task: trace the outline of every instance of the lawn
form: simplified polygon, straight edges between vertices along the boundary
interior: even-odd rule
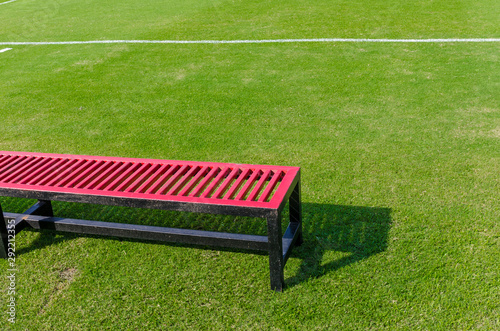
[[[7,45],[12,42],[135,40],[220,40],[332,38],[500,38],[500,2],[487,0],[351,1],[161,0],[130,1],[18,0],[0,6],[0,49],[13,48],[0,54],[0,150],[4,150],[301,166],[305,244],[294,251],[285,268],[286,291],[276,294],[269,289],[268,256],[252,252],[25,230],[16,236],[16,321],[10,324],[7,313],[9,265],[0,260],[0,328],[7,330],[171,330],[197,329],[332,330],[500,330],[500,42],[442,43],[303,42],[262,44],[141,44]],[[263,220],[62,203],[53,203],[56,216],[260,234],[267,230]],[[0,197],[3,211],[22,212],[32,201]]]

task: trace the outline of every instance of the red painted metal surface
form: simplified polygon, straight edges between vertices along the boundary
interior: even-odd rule
[[[299,171],[299,167],[272,166],[220,163],[177,161],[165,160],[54,154],[0,151],[0,187],[5,188],[63,193],[84,194],[143,199],[148,199],[268,208],[278,208]]]

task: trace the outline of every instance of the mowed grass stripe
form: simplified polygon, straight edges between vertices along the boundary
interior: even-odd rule
[[[167,1],[147,0],[139,2],[131,0],[118,1],[114,0],[104,1],[48,0],[44,1],[21,1],[11,6],[3,6],[0,16],[1,27],[0,32],[0,41],[16,41],[115,40],[121,39],[132,40],[207,40],[220,39],[227,40],[260,39],[316,38],[320,36],[331,36],[345,38],[449,38],[500,37],[496,22],[498,17],[498,2],[493,0],[451,2],[442,0],[409,2],[375,0],[354,2],[339,0],[317,0],[310,2],[295,0],[279,2],[251,0],[171,0]]]

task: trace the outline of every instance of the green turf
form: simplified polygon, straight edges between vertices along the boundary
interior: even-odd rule
[[[268,256],[254,253],[23,230],[17,237],[17,318],[14,326],[0,313],[0,327],[9,330],[197,329],[334,330],[491,330],[500,329],[500,92],[500,43],[371,44],[367,43],[294,43],[286,44],[160,45],[78,45],[8,46],[14,49],[0,54],[0,150],[11,150],[301,166],[303,183],[304,245],[294,251],[285,269],[286,292],[277,295],[269,290]],[[375,38],[500,38],[498,21],[500,6],[497,1],[172,1],[18,1],[0,6],[0,42],[127,39],[150,39]],[[245,233],[265,233],[265,225],[260,220],[55,203],[55,212],[62,216]],[[22,212],[31,201],[1,197],[3,211]],[[6,280],[0,291],[0,311],[6,311]],[[6,261],[0,261],[0,279],[8,276]]]
[[[497,23],[500,11],[497,0],[463,0],[459,1],[427,0],[400,1],[394,0],[344,1],[316,0],[312,1],[300,0],[275,1],[267,0],[145,0],[141,1],[53,0],[38,1],[32,0],[17,0],[17,2],[1,6],[2,28],[0,35],[1,41],[39,41],[113,39],[232,39],[348,37],[353,38],[412,38],[499,37],[500,27]]]

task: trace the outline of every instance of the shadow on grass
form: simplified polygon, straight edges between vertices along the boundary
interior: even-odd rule
[[[31,242],[29,246],[19,248],[16,252],[16,256],[20,256],[20,255],[28,253],[35,250],[42,249],[49,246],[56,245],[62,242],[66,242],[80,237],[78,234],[49,231],[44,230],[40,231],[36,230],[22,230],[25,231],[33,231],[38,233],[38,236]]]
[[[293,286],[312,278],[318,278],[330,272],[365,259],[386,250],[388,243],[388,236],[391,225],[391,210],[387,208],[333,205],[327,204],[303,203],[303,244],[292,251],[291,257],[301,259],[300,267],[295,275],[285,280],[287,286]],[[267,231],[265,222],[261,219],[238,218],[227,216],[151,210],[144,212],[138,209],[106,206],[54,202],[54,214],[67,217],[127,223],[197,229],[235,233],[265,235]],[[22,254],[83,236],[90,237],[100,237],[100,236],[48,231],[41,231],[29,246],[20,248],[17,253]],[[204,248],[187,244],[169,243],[161,243],[166,245]],[[101,237],[106,239],[145,242],[141,240],[109,237]],[[241,249],[207,247],[210,249],[242,252]],[[15,206],[21,211],[30,202],[24,202],[22,206]],[[282,216],[288,219],[287,207]],[[254,252],[260,255],[266,252]]]
[[[303,235],[304,243],[293,251],[292,257],[303,260],[295,276],[286,279],[286,284],[291,287],[311,278],[318,278],[330,272],[365,259],[386,250],[388,243],[388,237],[391,225],[391,210],[387,208],[349,206],[323,204],[303,203]],[[323,263],[325,254],[333,251],[341,253],[337,259]]]

